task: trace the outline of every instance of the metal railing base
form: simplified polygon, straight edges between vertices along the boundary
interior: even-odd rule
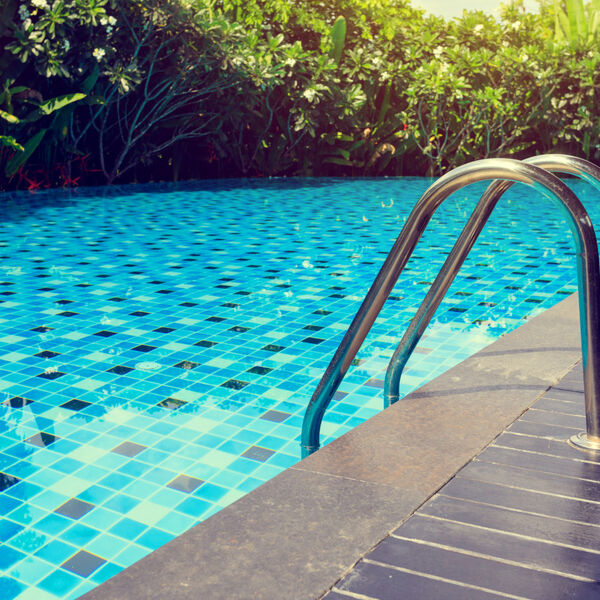
[[[600,438],[591,437],[585,432],[581,432],[577,434],[572,436],[571,436],[569,441],[576,449],[581,450],[589,451],[591,450],[600,452]]]

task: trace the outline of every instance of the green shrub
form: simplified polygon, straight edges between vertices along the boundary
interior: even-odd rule
[[[404,0],[338,0],[318,3],[308,0],[33,0],[27,4],[6,0],[0,9],[0,182],[3,188],[206,176],[435,174],[477,158],[566,151],[598,161],[600,145],[598,1],[583,7],[580,0],[542,2],[540,14],[525,14],[519,1],[506,5],[497,19],[475,11],[450,21],[426,15]]]

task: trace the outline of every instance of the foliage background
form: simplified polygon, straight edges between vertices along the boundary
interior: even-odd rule
[[[451,21],[426,15],[402,0],[4,0],[0,9],[0,188],[6,189],[206,177],[296,175],[435,175],[474,159],[561,151],[600,161],[599,44],[600,0],[584,5],[582,0],[542,0],[539,14],[525,14],[519,0],[503,7],[498,19],[473,11]]]

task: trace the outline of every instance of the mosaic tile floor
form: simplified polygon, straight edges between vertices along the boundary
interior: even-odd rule
[[[431,181],[408,179],[230,181],[39,193],[5,195],[0,213],[0,512],[0,599],[74,599],[299,460],[298,437],[305,405],[414,203]],[[501,203],[406,370],[402,391],[411,391],[575,290],[575,270],[568,228],[544,199],[516,187]],[[477,187],[450,199],[439,211],[341,387],[325,419],[322,438],[325,444],[381,410],[383,372],[402,332],[417,307],[483,187]],[[594,197],[582,184],[576,188],[585,204]]]

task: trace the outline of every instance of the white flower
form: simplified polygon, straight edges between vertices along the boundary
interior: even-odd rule
[[[433,51],[434,56],[439,59],[440,57],[443,53],[444,49],[442,46],[437,46]]]
[[[484,25],[482,24],[477,24],[473,29],[474,32],[477,33],[478,33],[484,29]]]
[[[94,58],[99,62],[104,57],[106,53],[104,49],[100,48],[95,48],[92,54]]]
[[[117,22],[116,18],[114,16],[110,16],[109,15],[108,20],[109,25],[114,26]]]
[[[511,26],[513,30],[518,30],[521,26],[520,22],[516,21],[512,23]]]
[[[303,96],[311,103],[315,96],[315,90],[308,88],[303,92]]]
[[[102,17],[100,20],[100,24],[104,26],[108,25],[108,21],[107,17]]]
[[[31,0],[31,3],[35,8],[44,9],[48,8],[48,4],[46,0]]]

